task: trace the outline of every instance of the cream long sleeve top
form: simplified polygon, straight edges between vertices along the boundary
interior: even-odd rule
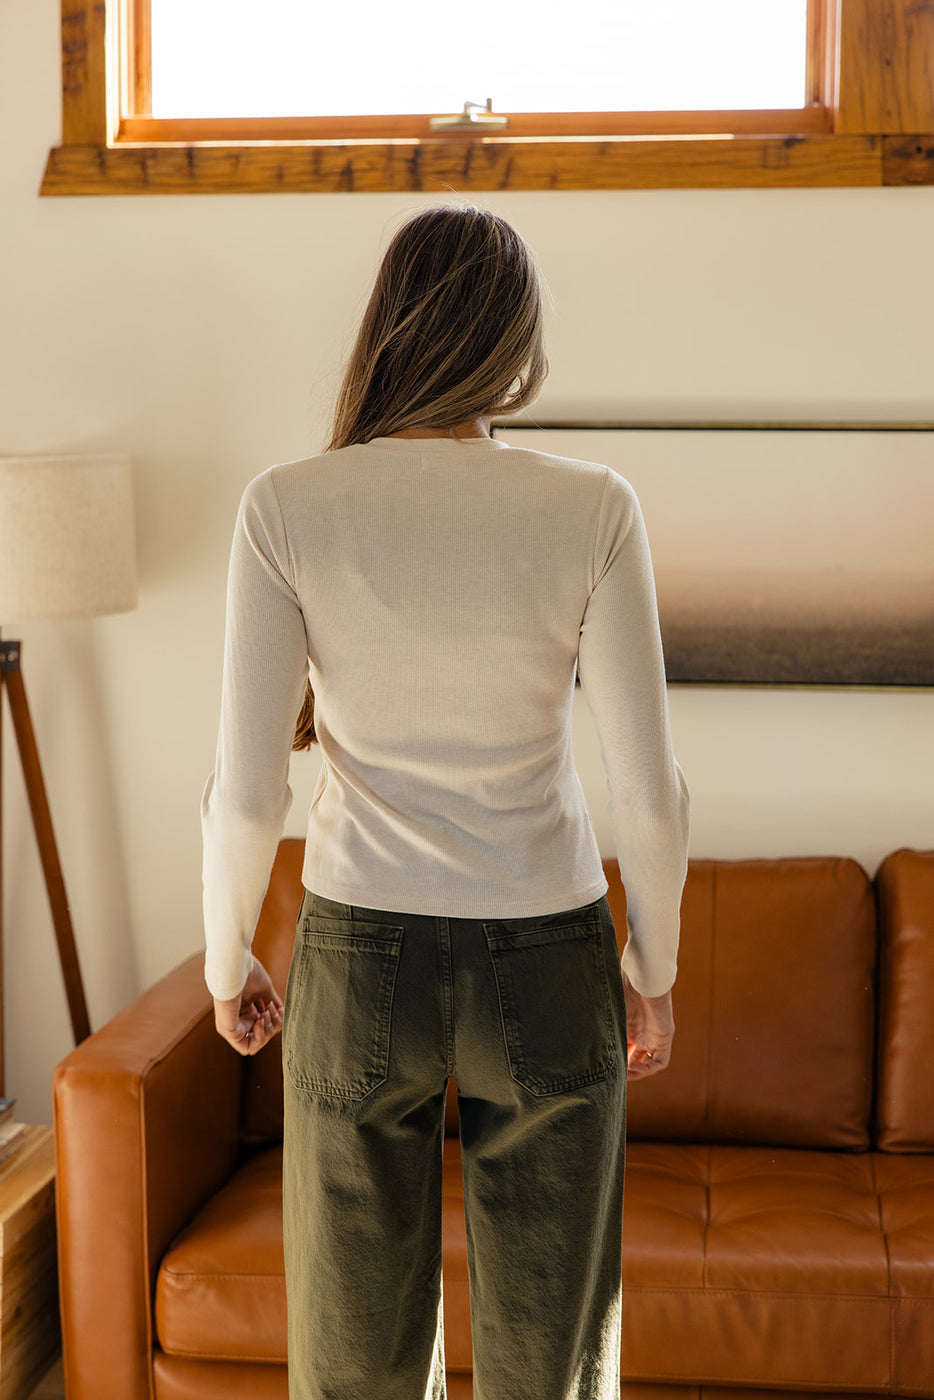
[[[689,796],[672,748],[651,560],[640,508],[630,484],[607,467],[514,448],[492,439],[381,439],[268,469],[248,485],[239,509],[230,560],[222,702],[216,762],[202,801],[206,982],[218,999],[238,996],[250,969],[252,938],[291,797],[288,781],[291,742],[307,676],[311,677],[322,766],[308,821],[303,880],[308,889],[333,900],[387,910],[477,919],[522,917],[579,907],[598,899],[608,886],[573,759],[571,721],[576,668],[598,732],[609,791],[615,846],[627,895],[629,929],[623,964],[635,988],[647,995],[663,994],[675,980],[680,898],[686,870]]]

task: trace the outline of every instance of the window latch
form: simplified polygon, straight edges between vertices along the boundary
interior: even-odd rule
[[[487,98],[485,105],[469,101],[465,102],[462,113],[455,116],[438,116],[430,118],[430,126],[432,130],[475,130],[479,128],[496,129],[504,129],[508,127],[508,116],[492,113],[492,98]]]

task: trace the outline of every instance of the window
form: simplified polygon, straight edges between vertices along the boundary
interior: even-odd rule
[[[317,8],[287,0],[152,0],[63,0],[63,142],[49,157],[44,194],[212,191],[570,189],[934,183],[934,100],[928,64],[934,48],[934,7],[898,0],[576,0],[558,33],[530,17],[542,11],[529,0],[502,7],[480,0],[470,9],[471,27],[483,41],[473,50],[463,35],[439,40],[437,0],[407,0],[426,19],[405,27],[404,57],[388,62],[399,31],[398,9],[376,0]],[[371,35],[381,63],[336,64],[331,55],[350,52],[361,30]],[[492,113],[480,105],[492,94]]]
[[[476,0],[466,26],[462,10],[427,0],[404,0],[404,9],[381,0],[358,0],[354,7],[291,0],[128,0],[139,40],[130,64],[120,131],[128,139],[272,139],[425,138],[464,130],[486,136],[552,136],[751,131],[797,132],[829,130],[826,95],[829,0],[575,0],[572,23],[542,22],[541,0],[514,0],[507,6]],[[486,97],[496,115],[482,111]]]
[[[792,0],[575,0],[572,22],[543,20],[540,0],[512,0],[507,6],[482,0],[468,11],[426,0],[389,5],[383,0],[356,0],[353,6],[286,0],[149,0],[151,113],[156,118],[449,114],[471,95],[492,93],[498,113],[546,114],[804,108],[821,100],[807,85],[808,1]]]

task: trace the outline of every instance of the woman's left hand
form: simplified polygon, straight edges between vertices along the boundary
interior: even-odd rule
[[[242,1055],[254,1055],[281,1030],[284,1005],[264,967],[256,958],[240,996],[229,1000],[214,999],[215,1025],[218,1033]]]

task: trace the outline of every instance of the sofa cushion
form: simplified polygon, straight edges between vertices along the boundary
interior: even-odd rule
[[[282,1220],[282,1147],[274,1147],[261,1152],[241,1166],[180,1235],[164,1257],[158,1274],[155,1307],[157,1340],[163,1351],[174,1356],[205,1359],[284,1363],[287,1357],[286,1314]]]
[[[672,1064],[665,1075],[632,1086],[628,1129],[635,1138],[763,1143],[852,1148],[868,1147],[873,1033],[872,981],[875,957],[875,915],[870,881],[852,860],[828,859],[691,862],[682,905],[682,937],[675,1005],[678,1027]],[[302,895],[303,841],[293,837],[280,843],[253,946],[280,989],[284,990]],[[244,1060],[242,1134],[248,1144],[276,1143],[282,1135],[282,1079],[280,1041],[265,1054]],[[625,939],[625,899],[616,862],[606,861],[611,903],[621,946]]]
[[[288,1371],[285,1365],[261,1365],[238,1362],[208,1362],[166,1355],[156,1350],[153,1359],[153,1384],[154,1400],[260,1400],[288,1400]]]
[[[901,850],[885,858],[878,872],[880,954],[878,1095],[876,1118],[877,1144],[889,1152],[934,1152],[934,1094],[930,1077],[934,1054],[934,866],[934,852]]]
[[[253,940],[253,952],[267,970],[280,995],[284,996],[295,937],[297,920],[303,898],[302,871],[305,843],[301,838],[286,838],[279,843],[266,894]],[[283,1089],[281,1039],[277,1037],[263,1054],[244,1058],[241,1135],[244,1142],[252,1145],[281,1143],[283,1131]]]
[[[934,1247],[934,1162],[924,1159],[743,1147],[632,1143],[628,1153],[623,1249],[624,1311],[623,1375],[627,1379],[691,1383],[929,1394],[934,1354],[934,1274],[929,1263]]]
[[[285,991],[299,912],[303,895],[302,872],[304,841],[297,838],[287,838],[280,841],[253,942],[253,951],[269,972],[282,995]],[[283,1090],[281,1042],[277,1037],[263,1054],[244,1059],[241,1113],[241,1139],[249,1147],[281,1143],[283,1130]],[[451,1135],[457,1132],[456,1086],[453,1080],[449,1084],[444,1129]]]
[[[897,1394],[928,1393],[934,1347],[934,1163],[929,1158],[667,1143],[629,1144],[623,1248],[624,1314],[623,1374],[628,1382],[891,1391]],[[286,1319],[281,1208],[281,1150],[269,1149],[247,1162],[180,1236],[163,1261],[157,1284],[156,1321],[167,1385],[172,1358],[283,1363],[286,1356]],[[445,1140],[442,1209],[446,1363],[450,1372],[466,1375],[471,1369],[468,1275],[459,1139]]]
[[[852,860],[808,858],[733,862],[691,861],[683,898],[679,970],[673,998],[677,1028],[670,1067],[663,1075],[632,1084],[629,1097],[628,1120],[630,1138],[861,1149],[869,1147],[874,1037],[875,910],[871,884],[864,870]],[[620,943],[625,939],[625,897],[614,870],[609,897]]]
[[[285,1363],[287,1354],[287,1334],[282,1217],[282,1146],[266,1149],[246,1162],[178,1237],[162,1261],[156,1286],[156,1327],[158,1343],[167,1358]],[[442,1195],[442,1225],[444,1244],[445,1334],[446,1364],[450,1371],[472,1371],[465,1225],[462,1198],[459,1138],[445,1138]],[[166,1395],[171,1393],[169,1376],[175,1377],[179,1368],[163,1364]]]

